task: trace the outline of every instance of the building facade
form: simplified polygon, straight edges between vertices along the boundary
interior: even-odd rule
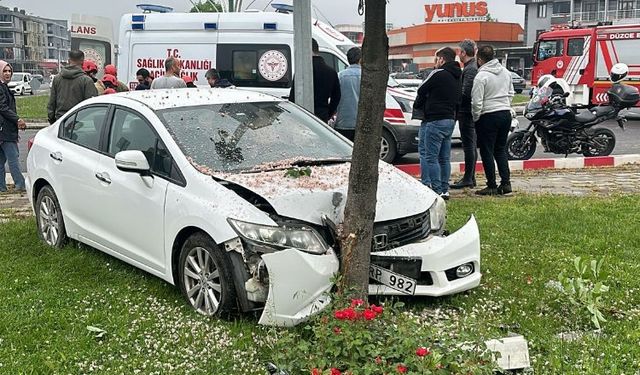
[[[0,7],[0,58],[10,63],[13,67],[15,72],[29,72],[35,74],[40,74],[58,71],[59,63],[67,61],[70,48],[70,35],[68,29],[68,22],[64,20],[55,20],[43,18],[27,14],[25,10],[21,10],[17,8],[10,9],[5,7]]]
[[[525,42],[527,46],[532,46],[539,34],[552,28],[553,26],[571,24],[572,20],[576,24],[588,25],[600,22],[627,23],[640,23],[640,0],[575,0],[571,1],[563,0],[516,0],[516,4],[525,5]]]

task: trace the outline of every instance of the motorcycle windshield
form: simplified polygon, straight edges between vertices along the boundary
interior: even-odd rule
[[[534,88],[533,94],[531,99],[528,104],[526,110],[528,112],[532,112],[540,110],[549,100],[553,92],[552,88],[546,87],[541,88]]]

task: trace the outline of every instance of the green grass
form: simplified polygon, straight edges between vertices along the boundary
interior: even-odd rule
[[[515,96],[513,98],[512,103],[513,105],[518,104],[523,104],[527,103],[530,99],[529,95],[521,94],[515,94]]]
[[[47,122],[47,107],[49,96],[47,95],[38,95],[36,96],[29,96],[16,98],[17,111],[19,116],[27,121]]]
[[[640,234],[636,227],[640,221],[640,195],[606,198],[526,196],[503,199],[460,199],[449,202],[449,228],[456,229],[463,225],[470,214],[477,215],[482,238],[483,285],[469,292],[439,299],[415,298],[406,300],[409,309],[416,314],[431,316],[445,335],[460,331],[483,339],[505,337],[509,331],[524,335],[528,340],[533,367],[536,374],[632,374],[640,371],[640,286],[638,254]],[[156,278],[92,249],[69,246],[61,250],[53,250],[41,244],[36,235],[33,218],[0,223],[0,302],[0,374],[43,373],[84,373],[94,371],[111,374],[156,373],[261,374],[263,360],[271,357],[264,344],[275,338],[277,330],[257,327],[255,317],[248,315],[231,322],[205,318],[191,311],[185,304],[176,288]],[[592,335],[587,314],[573,307],[554,290],[545,285],[562,271],[571,271],[573,257],[578,255],[589,258],[606,257],[605,265],[611,290],[605,298],[608,309],[602,335]],[[580,331],[587,334],[576,342],[563,342],[555,337],[559,332]],[[95,338],[86,326],[98,327],[107,331],[103,339]]]

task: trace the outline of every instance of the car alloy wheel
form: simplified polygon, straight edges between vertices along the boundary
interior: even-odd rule
[[[38,226],[38,235],[44,242],[53,247],[61,248],[65,243],[67,238],[61,209],[59,203],[55,194],[50,186],[45,186],[40,191],[36,203],[36,218]]]
[[[181,251],[179,267],[179,276],[181,291],[189,303],[197,312],[208,316],[224,314],[231,311],[236,305],[235,289],[232,278],[231,269],[227,255],[220,251],[217,246],[209,237],[202,233],[195,233],[186,240]]]

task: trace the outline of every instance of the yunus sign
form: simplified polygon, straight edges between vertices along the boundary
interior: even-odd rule
[[[487,19],[488,11],[487,4],[484,0],[477,2],[465,2],[441,4],[425,4],[424,6],[426,14],[425,19],[426,22],[463,22],[484,21]]]

